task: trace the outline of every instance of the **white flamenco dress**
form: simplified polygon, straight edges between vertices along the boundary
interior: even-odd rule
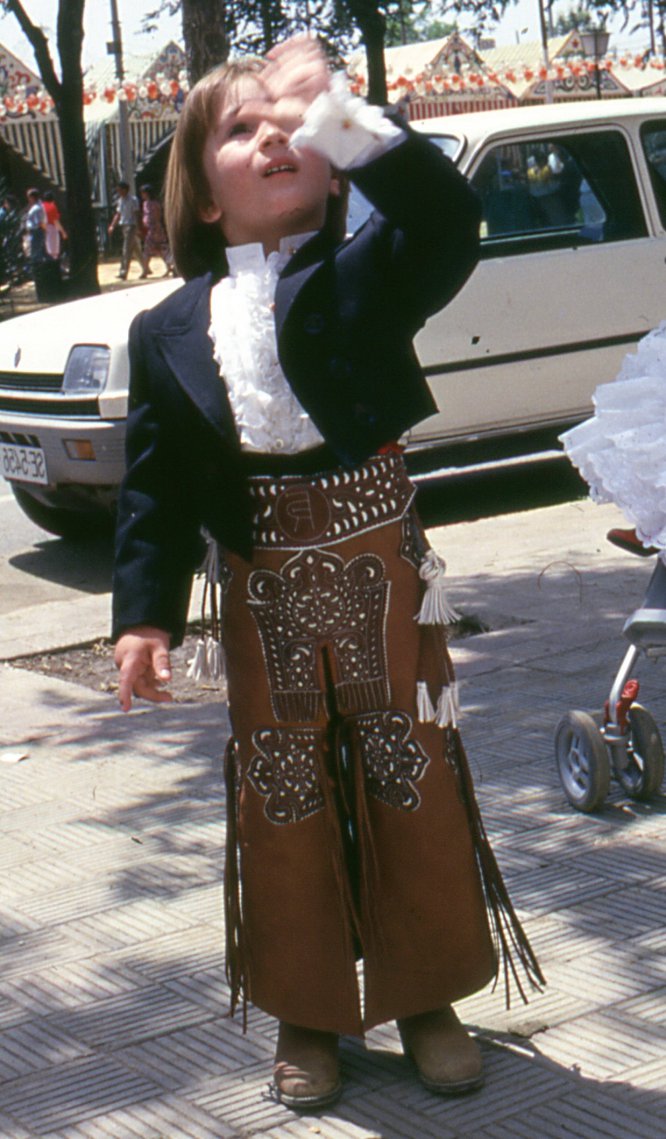
[[[593,397],[595,415],[560,437],[567,455],[589,485],[591,498],[598,503],[616,503],[635,529],[637,537],[644,546],[658,548],[666,561],[666,320],[640,341],[634,354],[626,356],[616,380],[597,387]]]

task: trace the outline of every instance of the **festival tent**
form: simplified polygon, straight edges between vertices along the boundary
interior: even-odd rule
[[[403,109],[408,118],[414,119],[508,106],[597,98],[597,82],[602,98],[628,97],[666,93],[665,60],[661,57],[648,57],[647,53],[606,55],[598,60],[586,56],[579,32],[573,31],[565,35],[549,39],[547,67],[541,42],[526,42],[498,47],[483,42],[476,50],[457,32],[444,38],[385,49],[389,99]],[[355,90],[362,94],[367,92],[367,67],[364,52],[356,52],[350,59],[348,68]]]
[[[184,51],[172,41],[155,56],[125,56],[123,83],[115,78],[113,63],[107,59],[84,74],[84,115],[94,199],[99,206],[106,206],[114,183],[120,175],[120,103],[126,106],[132,166],[135,172],[140,173],[163,142],[172,135],[187,89],[183,73],[185,62]],[[41,187],[47,184],[55,190],[64,190],[64,167],[57,115],[39,77],[8,50],[0,46],[0,147],[23,159],[31,172],[29,179]]]

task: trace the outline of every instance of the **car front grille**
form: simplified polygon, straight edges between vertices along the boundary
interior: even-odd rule
[[[62,374],[52,374],[6,371],[0,371],[0,412],[20,413],[38,416],[86,418],[99,417],[99,407],[97,395],[72,396],[61,392],[63,378]]]
[[[0,390],[43,391],[56,392],[60,390],[63,379],[62,374],[24,373],[13,371],[0,371]]]
[[[37,397],[5,395],[0,388],[0,411],[15,413],[21,413],[38,416],[70,417],[81,418],[79,417],[91,418],[99,416],[99,405],[96,397],[77,398],[70,398],[63,396],[57,399],[41,398]]]

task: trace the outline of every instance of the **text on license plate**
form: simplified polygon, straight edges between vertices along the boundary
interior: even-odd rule
[[[6,479],[22,481],[31,483],[48,484],[45,456],[43,450],[37,447],[0,443],[0,472]]]

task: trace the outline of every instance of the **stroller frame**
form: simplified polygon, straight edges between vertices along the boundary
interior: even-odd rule
[[[558,772],[565,795],[574,808],[587,813],[600,810],[606,800],[612,777],[632,799],[649,801],[660,789],[664,775],[664,749],[657,723],[649,712],[637,702],[640,682],[631,676],[641,654],[653,659],[666,654],[666,566],[659,557],[652,573],[643,604],[625,622],[623,633],[632,643],[624,656],[614,680],[602,714],[594,716],[582,711],[568,712],[558,723],[555,735],[555,750]]]

